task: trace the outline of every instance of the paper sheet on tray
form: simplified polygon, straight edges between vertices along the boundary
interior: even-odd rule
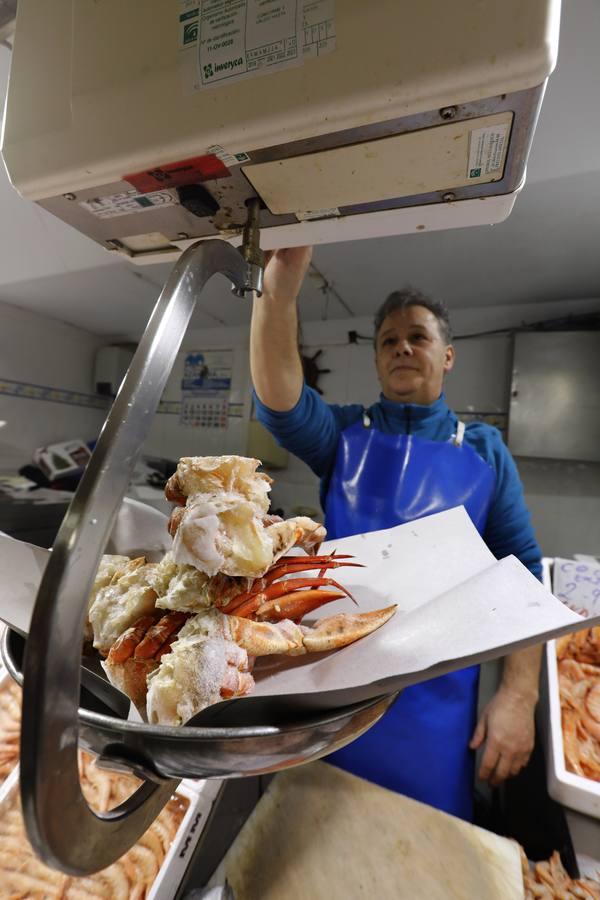
[[[545,589],[514,556],[497,562],[477,532],[462,506],[387,530],[346,538],[325,544],[323,549],[352,554],[366,567],[341,569],[336,576],[353,592],[362,612],[398,603],[398,611],[386,625],[364,639],[336,653],[302,657],[266,659],[256,668],[256,696],[294,695],[351,691],[354,699],[371,696],[485,659],[505,655],[513,649],[600,621],[600,617],[586,619],[569,609]],[[31,610],[47,552],[7,538],[0,538],[0,617],[27,632]],[[162,541],[167,548],[166,517],[144,505],[127,503],[114,532],[110,552],[138,553],[145,546],[157,553]],[[312,619],[343,611],[356,612],[351,600],[345,598],[321,609]]]
[[[0,532],[0,619],[22,633],[28,633],[31,616],[37,591],[50,551],[12,538]],[[161,559],[172,543],[166,528],[167,518],[161,513],[148,505],[132,499],[125,499],[118,515],[105,552],[135,557],[143,555],[154,561]]]

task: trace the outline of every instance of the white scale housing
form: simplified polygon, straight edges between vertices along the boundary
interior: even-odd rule
[[[56,0],[20,0],[2,143],[4,161],[15,189],[111,250],[145,263],[174,259],[194,240],[221,236],[238,241],[248,198],[258,195],[262,201],[261,242],[263,249],[500,222],[509,214],[524,180],[526,162],[546,81],[557,60],[559,0],[475,0],[400,2],[396,0],[282,0],[268,5],[272,21],[264,22],[265,4],[255,0]],[[216,156],[219,177],[186,165],[188,160]],[[130,173],[145,173],[154,184],[142,190]],[[223,36],[233,45],[234,59],[223,58]],[[297,55],[287,67],[278,62],[278,54]],[[261,53],[271,65],[252,69]],[[218,79],[201,84],[205,72]]]

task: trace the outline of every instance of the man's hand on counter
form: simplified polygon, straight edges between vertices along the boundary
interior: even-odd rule
[[[478,749],[485,741],[485,747],[478,775],[480,779],[496,786],[508,778],[518,774],[528,761],[534,746],[534,718],[535,702],[521,700],[500,689],[483,710],[470,744],[471,749]]]
[[[535,741],[534,713],[538,698],[539,676],[542,646],[535,646],[514,653],[505,658],[502,682],[496,693],[482,711],[469,746],[475,750],[485,744],[478,775],[481,780],[487,781],[493,786],[497,786],[510,777],[517,775],[529,760]]]

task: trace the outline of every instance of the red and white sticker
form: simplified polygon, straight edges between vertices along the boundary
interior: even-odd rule
[[[133,185],[140,193],[144,193],[227,177],[231,174],[228,168],[216,154],[212,153],[204,156],[195,157],[180,161],[161,165],[145,171],[124,175],[123,179]]]

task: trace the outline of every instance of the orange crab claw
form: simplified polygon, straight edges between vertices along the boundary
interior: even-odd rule
[[[266,587],[266,583],[263,577],[255,580],[249,590],[239,594],[229,600],[224,604],[217,604],[222,612],[230,614],[235,612],[237,615],[237,610],[243,606],[247,601],[252,599]]]
[[[383,609],[361,614],[350,614],[342,613],[319,620],[315,625],[310,628],[303,627],[304,636],[303,647],[305,652],[322,652],[341,648],[369,634],[387,622],[397,610],[397,604]]]
[[[155,657],[157,653],[166,641],[179,630],[190,615],[184,612],[172,611],[161,617],[158,622],[148,629],[142,640],[138,644],[134,651],[134,657],[137,659],[147,659]]]
[[[248,592],[247,599],[241,604],[236,603],[232,608],[224,607],[222,611],[229,615],[233,612],[237,615],[243,617],[251,617],[260,607],[262,613],[272,609],[277,610],[277,602],[271,602],[295,593],[303,593],[314,588],[319,588],[329,586],[334,587],[348,597],[356,604],[355,599],[349,591],[333,579],[327,578],[304,578],[302,579],[289,579],[271,584],[263,590],[258,590],[254,593]]]
[[[278,623],[258,622],[236,616],[232,616],[227,619],[231,639],[249,655],[256,657],[281,654],[302,653],[303,634],[299,626],[287,620]]]
[[[284,619],[290,619],[294,621],[299,621],[310,612],[328,603],[343,597],[344,593],[325,590],[308,590],[296,591],[274,599],[262,604],[256,611],[256,621],[278,621]]]
[[[110,682],[128,696],[139,710],[143,710],[145,707],[148,675],[158,667],[159,663],[156,659],[137,659],[130,657],[123,663],[118,663],[109,656],[102,665],[109,678]]]
[[[122,633],[112,646],[108,655],[108,662],[112,664],[118,664],[123,663],[133,656],[136,649],[144,637],[148,629],[152,627],[157,621],[157,614],[150,614],[141,617],[131,626]]]
[[[276,564],[263,576],[263,580],[268,584],[285,575],[316,569],[323,571],[332,568],[336,568],[344,566],[353,567],[365,567],[361,563],[338,562],[329,558],[323,558],[318,562],[308,563],[302,558],[297,558],[297,562],[287,562],[282,565]]]
[[[172,644],[178,639],[178,633],[174,633],[169,637],[156,653],[154,658],[158,661],[161,660],[164,655],[170,652],[172,648]]]
[[[296,625],[293,621],[285,619],[276,623],[270,622],[258,622],[235,616],[226,617],[231,638],[249,654],[256,657],[275,654],[284,654],[295,655],[340,649],[366,636],[380,627],[393,615],[397,607],[396,605],[383,609],[361,614],[340,614],[322,619],[310,627]]]
[[[353,559],[356,557],[351,554],[337,554],[334,550],[332,553],[319,555],[303,555],[303,556],[292,554],[280,557],[275,565],[285,562],[321,562],[325,560],[335,561],[340,560]]]

